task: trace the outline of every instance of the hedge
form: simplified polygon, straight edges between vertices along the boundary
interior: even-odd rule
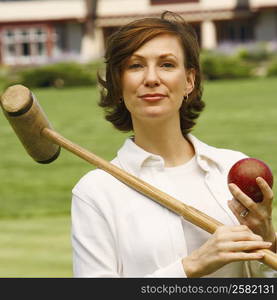
[[[52,87],[50,86],[58,87],[77,86],[96,85],[96,76],[93,76],[93,72],[90,72],[84,68],[84,66],[80,64],[71,62],[72,63],[60,63],[27,69],[19,72],[18,78],[22,84],[31,87]]]
[[[267,76],[270,77],[277,76],[277,58],[274,60],[273,61],[268,68],[267,72]]]
[[[223,79],[227,79],[246,78],[253,76],[253,70],[254,68],[252,64],[248,63],[243,60],[233,56],[229,56],[217,53],[203,52],[200,57],[202,69],[202,72],[205,78],[209,80]]]

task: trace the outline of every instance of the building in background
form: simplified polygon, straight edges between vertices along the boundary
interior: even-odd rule
[[[35,64],[41,64],[59,61],[72,60],[83,62],[96,59],[103,55],[107,38],[110,34],[120,26],[141,17],[159,16],[163,11],[168,10],[181,14],[196,29],[201,47],[207,49],[213,49],[225,46],[232,47],[238,45],[264,41],[276,46],[277,38],[277,0],[223,0],[219,1],[209,0],[81,0],[0,0],[0,64],[14,65]]]
[[[3,64],[13,65],[32,64],[41,64],[64,60],[82,60],[82,41],[84,37],[84,25],[86,22],[86,8],[85,1],[81,0],[30,0],[26,1],[18,0],[0,0],[0,62]]]

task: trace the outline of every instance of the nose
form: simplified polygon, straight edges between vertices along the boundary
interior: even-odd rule
[[[155,67],[149,67],[145,70],[144,85],[147,87],[155,87],[160,85],[160,80],[159,75]]]

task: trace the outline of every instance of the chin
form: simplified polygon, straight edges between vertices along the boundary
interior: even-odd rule
[[[143,113],[146,118],[162,118],[164,117],[166,113],[165,110],[159,107],[154,107],[146,109]]]
[[[131,113],[135,119],[140,119],[144,122],[153,121],[151,120],[158,121],[164,121],[168,119],[180,118],[179,117],[179,111],[176,112],[172,107],[170,107],[163,105],[158,105],[154,106],[155,105],[147,107],[145,106],[138,109],[134,110]]]

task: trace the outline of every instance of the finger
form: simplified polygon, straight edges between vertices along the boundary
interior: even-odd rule
[[[261,177],[257,177],[256,180],[257,183],[262,192],[263,196],[263,201],[265,201],[269,203],[272,203],[274,197],[272,189],[270,187],[266,181]]]
[[[216,231],[216,232],[220,232],[222,234],[226,234],[230,232],[237,232],[248,231],[252,232],[247,226],[243,225],[222,225],[224,226],[219,226]]]
[[[218,241],[222,241],[231,240],[235,241],[244,240],[263,240],[261,236],[254,233],[248,226],[244,225],[234,225],[230,226],[224,225],[226,226],[221,226],[215,231],[214,235]]]
[[[247,222],[246,224],[234,225],[226,225],[218,227],[218,228],[214,234],[213,234],[218,241],[222,241],[231,240],[235,241],[244,240],[263,240],[263,238],[260,234],[254,233],[248,225]]]
[[[246,208],[244,206],[240,205],[241,208],[235,207],[234,208],[235,203],[230,200],[228,201],[228,205],[231,210],[241,225],[247,225],[247,215],[243,217],[241,214],[241,213],[245,211]]]
[[[226,233],[226,240],[231,240],[235,242],[244,241],[255,241],[262,242],[263,240],[261,236],[253,233],[249,228],[247,231],[239,232],[233,232],[228,235]]]
[[[238,201],[245,207],[250,211],[257,211],[257,205],[253,200],[240,190],[240,188],[236,185],[232,183],[230,185],[229,183],[229,188],[232,194],[237,201]]]
[[[225,261],[230,261],[228,262],[236,261],[240,261],[255,260],[259,260],[263,258],[264,257],[264,253],[262,252],[248,252],[250,253],[244,252],[230,252],[225,254]]]
[[[231,200],[230,200],[227,202],[229,207],[232,211],[234,213],[240,214],[240,213],[246,209],[241,203],[234,198]]]
[[[222,250],[235,252],[250,251],[261,249],[270,248],[272,244],[271,242],[259,241],[255,240],[257,241],[250,240],[252,241],[246,241],[230,242],[226,242],[223,247]]]

